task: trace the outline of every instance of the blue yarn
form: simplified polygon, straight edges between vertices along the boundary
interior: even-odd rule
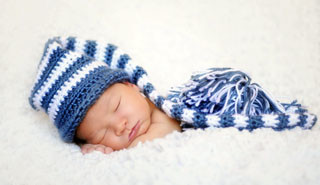
[[[280,131],[286,128],[288,128],[289,118],[290,117],[284,114],[280,114],[278,118],[277,119],[279,120],[279,124],[278,122],[276,129],[275,127],[274,130]]]
[[[281,131],[285,129],[291,129],[298,126],[304,129],[311,129],[318,119],[315,115],[308,113],[308,111],[295,101],[291,103],[281,103],[272,98],[269,94],[256,83],[251,83],[251,78],[246,74],[240,71],[230,68],[211,68],[205,71],[194,74],[188,82],[172,89],[166,97],[159,94],[149,79],[146,71],[141,67],[135,64],[129,56],[118,49],[116,57],[113,53],[119,48],[112,44],[107,44],[92,40],[83,40],[73,37],[63,38],[59,37],[55,37],[47,41],[41,60],[42,62],[44,58],[50,52],[48,66],[42,65],[42,70],[39,75],[29,98],[31,106],[36,109],[42,108],[47,112],[49,107],[53,100],[59,102],[54,97],[67,81],[72,78],[72,74],[79,73],[86,63],[95,61],[99,55],[105,63],[112,69],[99,71],[103,68],[97,67],[78,83],[74,85],[72,90],[68,91],[63,103],[57,105],[59,110],[50,109],[51,113],[57,112],[57,116],[51,116],[59,130],[59,132],[63,139],[68,142],[72,141],[76,127],[83,117],[89,106],[93,104],[95,100],[105,88],[113,83],[123,81],[129,81],[139,86],[141,92],[153,102],[158,108],[162,110],[171,117],[181,122],[181,126],[183,130],[198,128],[217,127],[217,128],[234,127],[240,130],[247,130],[252,131],[258,128],[271,128],[277,131]],[[75,62],[64,70],[59,76],[55,76],[54,80],[51,85],[41,89],[45,84],[49,84],[48,80],[55,68],[60,66],[61,59],[75,53],[75,48],[79,48],[76,52],[82,56],[76,59],[75,58],[69,59]],[[61,46],[50,50],[49,46],[53,43]],[[97,46],[104,49],[97,50]]]
[[[68,41],[66,48],[68,50],[74,51],[75,49],[75,45],[76,41],[75,37],[70,37],[67,39]]]
[[[86,41],[85,49],[84,50],[85,54],[91,57],[95,57],[94,56],[96,52],[96,47],[97,45],[95,41],[87,40],[89,41]]]
[[[100,61],[96,61],[94,57],[95,53],[96,41],[90,41],[86,42],[85,53],[81,54],[66,49],[57,36],[56,38],[50,39],[47,43],[38,68],[38,74],[29,98],[30,105],[35,109],[45,111],[50,117],[54,124],[57,128],[62,139],[67,142],[72,142],[74,138],[76,128],[77,128],[84,117],[87,111],[95,102],[105,90],[113,84],[119,82],[130,81],[130,77],[128,73],[121,69],[112,69],[104,63]],[[67,46],[74,49],[77,42],[76,39],[69,38],[68,40]],[[45,60],[44,56],[48,57]]]
[[[165,98],[161,96],[158,96],[155,101],[155,105],[159,108],[162,109],[162,106],[164,102]]]
[[[149,94],[151,94],[154,89],[153,85],[151,83],[147,83],[144,87],[143,89],[143,93],[147,95],[148,99],[149,98]]]
[[[170,95],[168,97],[171,101],[185,104],[188,108],[202,112],[202,113],[218,115],[225,114],[237,114],[256,115],[274,113],[284,113],[285,111],[284,107],[279,103],[269,97],[265,91],[257,84],[250,84],[251,79],[245,73],[228,68],[210,68],[207,72],[199,74],[193,75],[190,81],[183,86],[180,86],[178,90],[172,90]]]
[[[245,129],[246,129],[250,131],[254,130],[255,129],[260,128],[264,126],[264,122],[262,121],[262,117],[260,116],[251,116],[248,122],[248,124]]]
[[[120,56],[120,58],[117,63],[118,63],[117,66],[117,68],[122,69],[126,68],[125,67],[125,66],[131,58],[126,54],[124,54]]]
[[[104,62],[110,66],[112,59],[114,51],[118,48],[116,46],[112,44],[108,44],[108,45],[105,52],[105,57]]]
[[[135,84],[137,84],[138,80],[143,76],[141,75],[147,74],[146,72],[142,67],[138,66],[137,67],[134,71],[132,78],[132,82]]]
[[[68,50],[64,50],[60,48],[56,48],[58,49],[53,50],[53,52],[50,56],[49,63],[51,65],[47,65],[44,71],[41,75],[40,78],[35,85],[31,93],[33,94],[40,89],[43,84],[48,77],[51,72],[56,64],[58,63],[58,61],[65,57],[65,56],[68,52]],[[29,102],[34,109],[35,109],[35,105],[34,107],[32,100],[32,97],[29,97]],[[47,52],[46,50],[45,52]]]
[[[183,113],[183,109],[184,107],[182,105],[176,104],[172,106],[171,113],[172,116],[177,119],[181,119],[181,117]]]
[[[192,119],[194,124],[196,128],[206,128],[209,126],[205,123],[207,122],[207,118],[204,116],[206,115],[200,114],[197,112],[196,111],[193,115],[193,119]]]
[[[317,116],[313,116],[313,120],[306,121],[311,115],[307,113],[307,110],[302,108],[300,104],[298,104],[296,100],[289,104],[281,103],[271,98],[269,94],[256,83],[251,83],[251,78],[243,72],[229,68],[211,68],[206,71],[192,75],[190,80],[186,83],[182,85],[172,89],[167,97],[167,99],[174,103],[181,105],[186,105],[186,109],[196,111],[198,118],[200,113],[204,115],[204,116],[215,115],[219,116],[219,125],[215,125],[215,127],[230,127],[235,126],[240,130],[245,129],[251,131],[255,129],[264,127],[271,128],[277,131],[281,131],[284,129],[291,129],[297,126],[304,128],[312,128],[317,120]],[[182,127],[184,129],[195,128],[203,128],[210,127],[210,122],[206,120],[193,119],[192,123],[183,122]],[[247,117],[246,125],[245,127],[236,125],[234,115],[243,115]],[[263,119],[266,115],[278,115],[276,119],[276,125],[267,125]],[[289,119],[292,113],[291,107],[293,109],[295,114],[298,114],[298,123],[291,123],[294,125],[289,125]],[[177,119],[184,121],[185,119],[173,114],[172,116]],[[306,127],[307,121],[310,124]]]
[[[222,114],[221,117],[220,121],[219,121],[221,125],[222,128],[234,126],[235,124],[233,123],[234,119],[232,116],[233,115],[227,114]]]
[[[58,90],[60,86],[62,86],[64,82],[70,78],[76,71],[80,69],[84,66],[91,62],[91,60],[86,56],[82,56],[79,58],[71,65],[66,69],[65,73],[61,74],[61,75],[55,83],[48,91],[45,96],[47,97],[43,99],[41,103],[46,112],[47,113],[50,101]]]

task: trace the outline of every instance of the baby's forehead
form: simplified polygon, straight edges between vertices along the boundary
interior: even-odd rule
[[[106,89],[105,90],[102,94],[98,101],[102,101],[107,104],[113,103],[112,102],[113,100],[118,98],[120,96],[127,96],[133,93],[131,92],[133,91],[128,90],[126,86],[124,84],[120,83],[116,83]]]
[[[110,91],[112,91],[112,93],[110,93],[110,96],[116,96],[120,94],[120,93],[123,94],[128,94],[135,93],[135,91],[133,91],[133,89],[134,85],[130,83],[125,83],[126,82],[122,83],[116,83],[111,86],[111,87],[107,89],[107,92],[110,88]]]

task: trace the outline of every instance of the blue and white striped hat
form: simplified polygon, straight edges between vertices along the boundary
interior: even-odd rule
[[[94,58],[86,54],[76,52],[64,47],[60,40],[57,38],[48,40],[42,58],[39,65],[36,79],[29,100],[32,107],[37,110],[42,110],[46,112],[57,128],[62,139],[67,142],[72,142],[74,139],[75,131],[83,119],[90,106],[93,104],[108,87],[115,83],[125,81],[129,81],[129,76],[124,70],[118,69],[112,69],[104,62],[95,60]]]
[[[291,103],[281,103],[276,100],[256,83],[251,83],[251,78],[243,72],[229,68],[212,68],[194,74],[188,82],[172,89],[166,96],[161,95],[152,84],[146,71],[121,50],[114,45],[104,41],[86,40],[74,37],[55,37],[47,42],[44,54],[40,63],[36,81],[29,100],[33,108],[46,111],[59,130],[62,137],[65,141],[73,141],[75,129],[81,121],[87,110],[107,87],[116,82],[126,80],[138,86],[141,92],[152,101],[155,105],[169,116],[181,122],[182,130],[197,129],[234,127],[240,130],[252,130],[260,128],[271,128],[277,131],[299,127],[303,129],[311,129],[317,121],[317,116],[309,112],[295,101]]]

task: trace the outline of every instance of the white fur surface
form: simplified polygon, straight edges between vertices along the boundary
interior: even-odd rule
[[[77,145],[64,143],[59,138],[58,133],[46,114],[32,110],[27,99],[35,77],[37,66],[47,39],[54,36],[75,36],[87,39],[108,40],[126,52],[138,63],[145,68],[158,90],[164,93],[172,86],[185,82],[193,71],[203,70],[209,67],[233,67],[244,71],[248,74],[274,97],[282,102],[289,102],[296,99],[311,111],[320,117],[320,82],[318,73],[320,69],[320,0],[267,0],[239,0],[223,1],[185,0],[175,1],[165,0],[117,1],[103,0],[82,1],[76,0],[64,1],[60,0],[54,1],[31,0],[29,1],[1,1],[0,16],[0,110],[0,184],[31,185],[64,184],[247,184],[319,184],[320,172],[320,161],[319,122],[310,130],[302,130],[298,128],[288,131],[278,132],[268,129],[260,129],[251,133],[230,128],[226,129],[195,130],[182,133],[173,133],[166,137],[142,144],[130,150],[123,150],[106,155],[97,152],[87,155],[82,155]]]

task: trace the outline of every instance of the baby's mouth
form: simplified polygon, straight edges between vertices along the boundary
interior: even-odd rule
[[[140,121],[138,121],[135,126],[131,129],[131,131],[129,135],[129,140],[130,142],[134,139],[138,132],[140,128]]]

